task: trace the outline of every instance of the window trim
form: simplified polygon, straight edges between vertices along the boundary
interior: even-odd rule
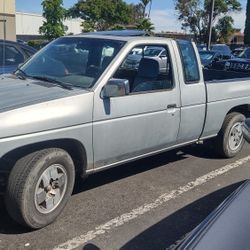
[[[171,88],[155,90],[144,91],[136,92],[130,92],[129,95],[125,95],[126,98],[126,96],[130,96],[146,94],[162,92],[167,92],[171,91],[176,88],[176,84],[174,76],[173,65],[172,57],[169,49],[169,45],[165,44],[158,44],[151,43],[153,44],[142,44],[134,46],[127,54],[122,62],[118,67],[115,72],[112,76],[111,79],[119,69],[129,55],[130,53],[134,48],[141,47],[143,48],[142,55],[144,58],[144,51],[146,46],[159,47],[165,48],[168,53],[166,56],[169,56],[170,63],[171,67],[172,75],[172,86]],[[124,96],[121,96],[117,97],[113,97],[116,98],[120,98],[124,97]]]
[[[186,85],[199,84],[201,80],[200,68],[199,65],[196,53],[192,43],[191,41],[190,43],[195,56],[195,61],[197,66],[198,76],[198,80],[192,81],[187,81],[185,71],[184,59],[183,57],[182,50],[181,50],[179,42],[182,42],[182,40],[176,40],[178,49],[181,59],[182,69],[183,73],[184,81]],[[183,41],[186,42],[188,43],[188,41]]]

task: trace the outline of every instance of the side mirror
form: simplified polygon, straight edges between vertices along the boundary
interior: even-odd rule
[[[103,87],[101,94],[101,98],[104,99],[114,97],[124,96],[129,95],[130,91],[129,81],[125,79],[110,79],[107,84]]]

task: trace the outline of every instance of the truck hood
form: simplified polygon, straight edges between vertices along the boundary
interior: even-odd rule
[[[14,75],[0,75],[0,112],[10,111],[10,110],[19,108],[52,100],[71,96],[76,95],[83,93],[88,91],[77,88],[72,90],[64,89],[61,87],[54,84],[41,81],[37,80],[28,79],[24,80],[19,79]]]
[[[0,76],[0,138],[9,138],[15,136],[24,135],[46,131],[55,130],[88,123],[92,122],[93,98],[93,92],[77,88],[72,90],[62,88],[49,83],[31,80],[23,80],[17,79],[13,76],[9,75],[9,76],[4,75],[4,77]]]

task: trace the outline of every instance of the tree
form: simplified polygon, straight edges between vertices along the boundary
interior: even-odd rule
[[[245,25],[245,29],[244,34],[245,34],[244,41],[246,45],[250,45],[250,0],[248,0],[247,3],[246,21]]]
[[[105,30],[110,29],[116,25],[124,25],[129,24],[132,18],[132,13],[131,9],[128,4],[127,4],[122,0],[79,0],[72,8],[68,10],[67,15],[74,17],[81,17],[84,21],[83,27],[91,28],[94,30]]]
[[[140,3],[138,4],[130,4],[129,7],[132,14],[132,18],[130,22],[133,24],[135,24],[139,19],[143,19],[145,17],[144,14],[144,9],[142,4]]]
[[[208,25],[210,9],[211,0],[176,0],[176,9],[179,15],[179,19],[182,23],[182,28],[189,31],[194,34],[197,41],[200,42],[204,42],[207,36],[208,30]],[[217,33],[223,30],[230,30],[234,20],[225,17],[229,14],[234,11],[241,11],[241,3],[237,0],[215,0],[215,8],[213,18],[213,23],[217,22],[214,32]],[[221,24],[225,27],[220,27]],[[230,31],[226,34],[229,35]]]
[[[182,22],[182,29],[184,30],[188,30],[193,34],[195,35],[196,40],[200,41],[202,40],[204,25],[204,18],[205,14],[202,8],[200,0],[186,0],[188,1],[182,0],[176,0],[176,7],[175,7],[179,15],[178,19]]]
[[[142,18],[144,19],[140,19],[137,25],[137,29],[146,31],[148,34],[152,34],[153,30],[155,29],[152,23],[149,18]]]
[[[64,35],[65,32],[63,23],[65,11],[62,5],[63,5],[63,1],[61,0],[45,0],[42,2],[43,10],[43,16],[45,19],[42,26],[39,29],[40,34],[44,35],[46,39],[51,40]]]
[[[233,27],[234,20],[233,19],[231,16],[225,16],[219,20],[217,26],[216,24],[216,28],[218,33],[218,38],[221,43],[227,43],[229,42],[229,38],[233,33],[234,30]]]

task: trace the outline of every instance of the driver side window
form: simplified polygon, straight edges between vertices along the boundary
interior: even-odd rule
[[[171,65],[171,61],[169,53],[167,46],[163,45],[146,45],[144,46],[136,47],[131,50],[112,78],[125,79],[129,81],[130,89],[130,93],[142,93],[156,91],[168,90],[173,88],[172,69]]]

